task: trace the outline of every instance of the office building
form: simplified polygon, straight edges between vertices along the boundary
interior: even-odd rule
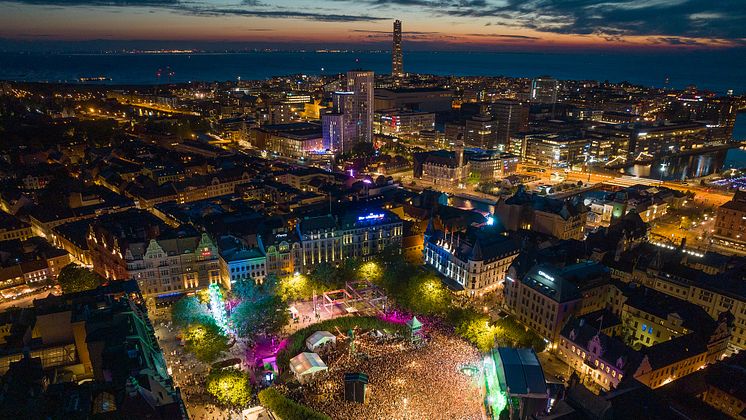
[[[395,214],[387,210],[376,209],[372,210],[348,211],[338,216],[329,215],[314,217],[308,217],[300,220],[296,227],[297,235],[300,241],[302,249],[302,265],[305,271],[311,270],[314,265],[321,263],[338,264],[349,258],[356,258],[367,259],[390,247],[401,248],[403,225],[401,219]]]
[[[497,124],[491,116],[487,112],[483,112],[465,121],[464,136],[464,142],[466,147],[485,149],[496,149],[498,144],[498,139]]]
[[[375,89],[375,110],[394,109],[406,109],[425,112],[442,112],[451,110],[453,98],[453,91],[441,88],[411,88]]]
[[[322,128],[323,148],[334,153],[340,153],[349,152],[357,140],[357,126],[356,122],[353,118],[353,109],[355,96],[354,92],[338,92],[332,93],[333,106],[331,112],[322,115]]]
[[[587,219],[588,209],[577,198],[564,200],[556,199],[525,192],[523,188],[519,187],[518,191],[511,197],[499,200],[495,212],[499,220],[506,229],[513,231],[525,229],[554,236],[559,239],[572,239],[583,240],[585,236],[584,232]]]
[[[470,166],[470,175],[481,182],[485,182],[499,180],[515,172],[519,161],[518,157],[510,153],[506,153],[493,150],[467,150],[464,155]]]
[[[563,267],[556,267],[550,264],[538,264],[521,278],[516,278],[518,275],[515,269],[510,268],[505,282],[504,291],[505,304],[518,320],[552,343],[556,343],[562,328],[572,316],[588,312],[587,308],[597,306],[592,296],[599,295],[599,291],[605,289],[609,276],[609,270],[602,264],[590,260]]]
[[[395,20],[393,27],[392,57],[392,77],[395,79],[399,79],[404,76],[403,67],[402,38],[402,25],[400,20]]]
[[[532,103],[545,104],[553,104],[557,102],[558,91],[559,89],[559,84],[557,80],[550,77],[545,76],[533,79],[531,86],[530,99]]]
[[[422,131],[435,130],[435,113],[404,110],[392,109],[390,110],[384,110],[376,111],[374,123],[376,133],[395,136],[419,134]]]
[[[414,153],[414,160],[413,173],[414,177],[436,185],[457,186],[464,183],[469,175],[470,171],[470,162],[466,161],[464,157],[463,143],[457,143],[453,151],[441,150],[430,152]]]
[[[255,139],[254,144],[257,147],[277,154],[282,156],[298,158],[299,157],[306,157],[325,152],[322,126],[317,124],[305,122],[298,122],[289,124],[267,125],[252,130]]]
[[[243,280],[251,280],[260,283],[263,281],[267,273],[266,262],[266,257],[261,248],[248,246],[245,242],[240,239],[233,236],[221,237],[218,243],[219,247],[221,279],[224,284],[229,287],[233,283]]]
[[[509,147],[511,136],[516,133],[521,132],[526,130],[528,126],[529,110],[528,104],[524,102],[511,100],[501,100],[489,104],[488,108],[496,123],[496,134],[497,148],[503,151],[507,151]]]
[[[746,251],[746,192],[737,190],[732,200],[720,206],[716,212],[715,231],[713,235],[713,240],[716,244],[724,247],[741,251]]]
[[[363,142],[372,144],[373,134],[374,94],[374,73],[371,71],[358,71],[347,71],[347,91],[352,93],[352,100],[350,114],[356,128],[356,134],[355,143]]]
[[[497,291],[504,281],[509,267],[512,262],[518,255],[520,248],[517,242],[493,228],[488,226],[483,229],[470,228],[465,232],[452,232],[436,230],[430,222],[424,236],[424,262],[439,272],[444,278],[445,284],[453,290],[471,297],[480,297],[487,293]]]
[[[115,280],[136,280],[144,296],[148,298],[154,298],[157,305],[160,299],[194,290],[220,281],[220,273],[218,249],[206,233],[199,234],[194,228],[185,226],[178,229],[170,229],[161,221],[147,212],[139,210],[131,210],[115,216],[107,215],[97,218],[90,226],[88,240],[94,271],[103,277]]]
[[[524,144],[522,150],[522,161],[551,168],[558,167],[570,167],[575,164],[585,162],[590,141],[586,138],[571,134],[542,133],[526,135],[523,140]]]

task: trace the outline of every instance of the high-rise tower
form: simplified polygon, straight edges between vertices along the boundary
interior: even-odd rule
[[[401,42],[402,42],[402,30],[401,21],[395,19],[393,26],[393,34],[392,57],[392,77],[396,79],[402,78],[404,74],[403,69],[403,58]]]
[[[347,72],[347,91],[352,92],[351,116],[356,125],[356,142],[366,142],[371,143],[373,139],[374,90],[374,73],[371,71],[365,71],[357,70]]]

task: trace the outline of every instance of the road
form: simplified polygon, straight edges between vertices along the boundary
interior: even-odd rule
[[[40,292],[30,294],[14,300],[3,300],[0,304],[0,312],[6,311],[8,309],[14,307],[22,308],[32,306],[34,299],[40,299],[48,297],[53,291],[48,289]]]
[[[669,242],[674,245],[680,244],[682,239],[686,238],[686,247],[701,250],[705,250],[709,247],[710,237],[714,231],[715,220],[712,213],[704,213],[708,216],[702,219],[690,220],[686,217],[679,216],[675,214],[668,215],[662,218],[652,221],[650,233],[653,240],[659,240],[662,242]]]

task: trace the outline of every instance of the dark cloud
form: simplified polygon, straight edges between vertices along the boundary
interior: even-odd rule
[[[537,37],[520,35],[504,34],[487,34],[473,33],[471,34],[465,34],[468,36],[479,37],[502,38],[507,39],[530,40],[537,40],[542,38]]]
[[[179,0],[13,0],[12,3],[17,3],[35,5],[62,6],[108,6],[127,7],[131,6],[138,7],[157,6],[155,7],[166,6],[173,6],[179,4]]]
[[[185,6],[181,6],[174,9],[189,14],[203,16],[242,16],[264,18],[279,18],[302,19],[330,22],[357,22],[370,21],[389,20],[389,18],[369,16],[367,15],[354,15],[308,12],[284,10],[280,9],[274,10],[247,9],[239,8],[209,8]]]
[[[300,19],[330,22],[358,22],[387,20],[387,18],[364,15],[354,15],[291,10],[258,8],[266,5],[258,0],[243,0],[241,5],[249,7],[208,7],[207,3],[185,2],[178,0],[11,0],[12,3],[55,6],[80,6],[155,7],[164,8],[186,14],[204,16],[242,16],[264,18],[281,18]],[[1,3],[8,0],[0,0]]]
[[[670,37],[659,37],[655,38],[649,38],[649,42],[656,44],[679,45],[702,45],[699,41],[692,39],[688,38]]]
[[[376,6],[412,6],[425,7],[434,9],[453,8],[479,8],[486,7],[489,5],[487,0],[332,0],[339,2],[346,2]]]
[[[589,0],[508,0],[502,4],[491,3],[474,7],[458,7],[434,12],[439,14],[461,17],[495,18],[499,20],[495,25],[505,25],[533,29],[544,32],[586,35],[593,34],[612,37],[629,35],[658,36],[671,39],[700,38],[740,40],[746,38],[746,5],[743,0],[612,0],[605,1]]]

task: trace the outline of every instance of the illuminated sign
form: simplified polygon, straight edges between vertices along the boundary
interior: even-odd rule
[[[379,220],[383,219],[385,215],[383,214],[379,214],[369,213],[368,215],[364,216],[360,216],[358,217],[358,221],[378,220]]]
[[[538,274],[543,277],[553,282],[555,281],[555,278],[542,271],[538,271]]]

